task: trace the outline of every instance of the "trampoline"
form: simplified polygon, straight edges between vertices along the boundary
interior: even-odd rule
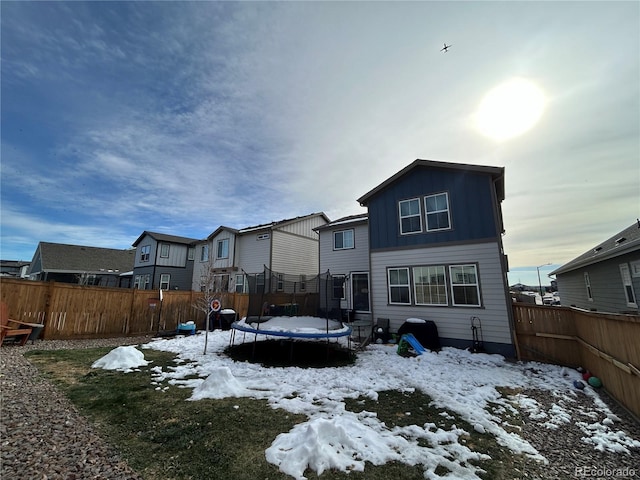
[[[229,348],[231,352],[245,345],[250,346],[245,340],[246,334],[254,334],[250,337],[251,347],[250,361],[256,360],[256,348],[259,343],[263,349],[265,344],[275,340],[282,342],[286,340],[289,346],[288,351],[289,362],[294,365],[294,344],[300,345],[306,356],[322,345],[326,344],[326,358],[330,357],[330,351],[344,350],[344,343],[340,340],[345,337],[347,345],[346,352],[351,352],[351,328],[336,320],[316,317],[289,317],[280,316],[276,317],[253,317],[245,318],[231,324],[232,329]],[[243,332],[242,340],[236,345],[236,332]],[[263,337],[258,341],[259,336]]]

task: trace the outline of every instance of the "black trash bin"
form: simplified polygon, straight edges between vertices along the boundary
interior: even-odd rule
[[[411,333],[420,343],[424,347],[433,351],[439,351],[441,348],[436,324],[432,321],[414,318],[410,318],[401,325],[398,331],[398,336],[400,337],[404,334]]]
[[[222,309],[220,312],[220,328],[224,330],[229,330],[232,324],[236,319],[236,312],[232,309]]]

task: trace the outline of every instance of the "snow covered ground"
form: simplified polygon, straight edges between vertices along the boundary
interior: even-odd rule
[[[561,367],[543,364],[514,364],[497,355],[477,354],[447,347],[438,353],[428,352],[420,356],[407,358],[397,355],[395,346],[373,345],[359,353],[355,365],[345,367],[312,369],[292,368],[268,368],[245,362],[236,362],[222,353],[229,344],[230,331],[209,332],[207,354],[203,354],[205,334],[153,341],[142,348],[174,352],[180,357],[178,363],[167,370],[151,366],[154,384],[159,394],[167,394],[170,385],[192,389],[191,402],[206,398],[249,397],[267,400],[272,407],[306,415],[309,420],[277,436],[265,452],[267,460],[297,479],[304,479],[304,470],[311,469],[319,474],[328,469],[364,471],[366,461],[378,465],[393,461],[423,466],[427,479],[450,478],[476,480],[480,470],[468,461],[486,458],[484,454],[472,451],[459,438],[467,432],[455,426],[445,429],[433,423],[389,428],[372,412],[353,413],[345,409],[345,399],[364,397],[376,400],[380,391],[395,390],[408,392],[419,390],[433,399],[434,406],[456,414],[468,422],[479,433],[494,436],[498,443],[516,453],[523,453],[543,462],[547,461],[532,445],[506,425],[496,412],[524,412],[551,432],[564,422],[574,422],[584,433],[583,441],[598,450],[617,454],[640,448],[640,442],[616,428],[617,418],[590,386],[579,392],[572,383],[581,377],[578,372]],[[131,346],[117,348],[95,363],[94,367],[130,371],[148,365],[142,351]],[[521,393],[505,399],[497,387],[547,390],[555,400],[552,409],[546,409],[535,400]],[[580,394],[593,397],[595,408],[590,412],[581,411],[579,417],[570,408]],[[439,464],[450,470],[444,477],[435,473]],[[200,378],[186,379],[196,373]]]

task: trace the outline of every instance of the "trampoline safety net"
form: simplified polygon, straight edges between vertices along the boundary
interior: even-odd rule
[[[329,271],[313,276],[287,274],[273,271],[265,266],[263,273],[253,274],[245,273],[247,294],[249,294],[248,317],[280,316],[313,316],[341,320],[340,298],[335,298],[337,289],[343,290],[343,276],[332,276]]]

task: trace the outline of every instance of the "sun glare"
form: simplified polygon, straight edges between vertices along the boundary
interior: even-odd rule
[[[544,112],[545,104],[545,98],[542,90],[529,80],[516,78],[497,86],[488,92],[482,100],[477,111],[474,116],[476,127],[484,135],[498,141],[506,140],[518,136],[531,129],[539,120]]]

